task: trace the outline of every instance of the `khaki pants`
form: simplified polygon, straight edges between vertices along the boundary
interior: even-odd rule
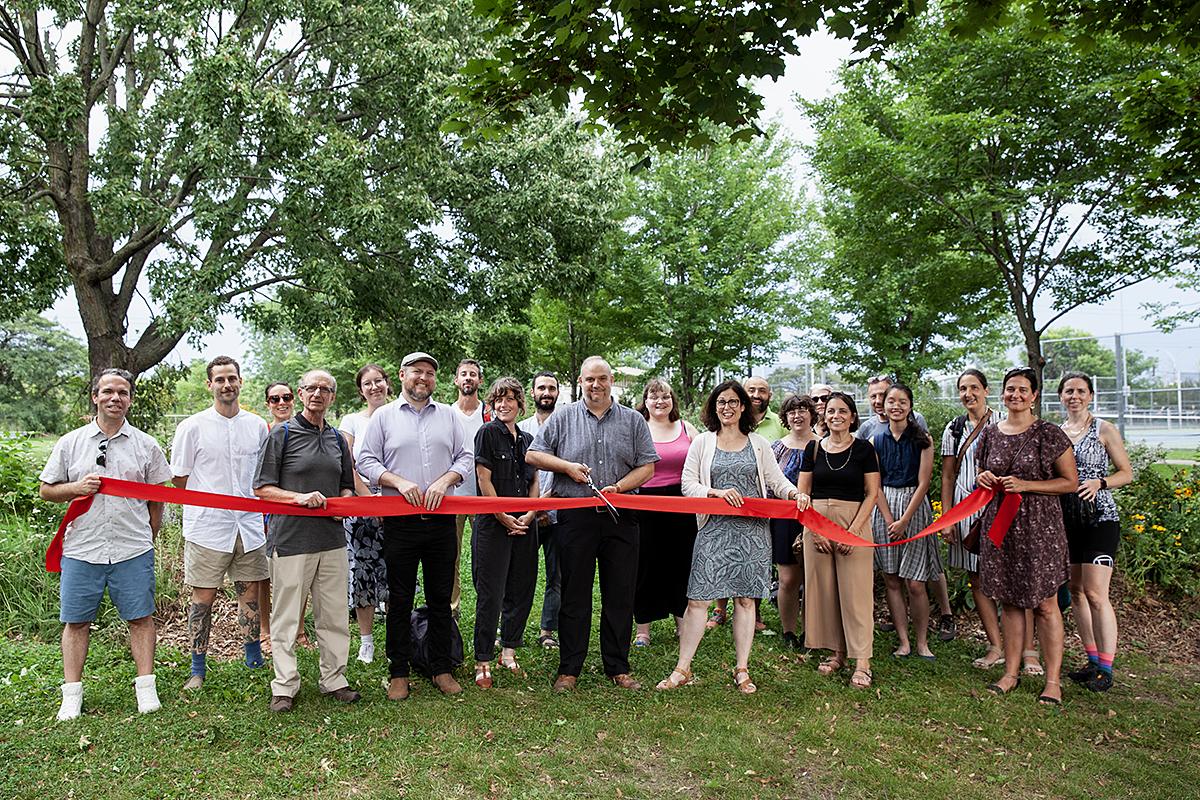
[[[810,648],[845,652],[850,659],[872,658],[874,625],[873,612],[874,557],[872,547],[853,547],[849,555],[839,554],[835,548],[831,554],[818,553],[813,544],[813,534],[806,529],[803,536],[805,582],[804,601],[805,643]],[[813,500],[814,510],[848,530],[861,504],[838,500]],[[851,530],[866,541],[873,541],[868,521],[866,536]]]
[[[270,620],[273,664],[275,675],[272,685],[272,695],[293,697],[299,692],[300,678],[295,652],[295,641],[299,631],[305,599],[311,596],[320,666],[319,689],[323,692],[330,692],[349,685],[345,675],[349,658],[350,635],[347,608],[348,562],[346,548],[340,547],[316,553],[282,557],[276,554],[272,559],[273,601]]]
[[[455,519],[456,537],[456,552],[454,564],[453,579],[451,598],[451,610],[457,619],[461,596],[460,573],[460,565],[462,550],[462,542],[466,523],[469,515],[456,515]]]

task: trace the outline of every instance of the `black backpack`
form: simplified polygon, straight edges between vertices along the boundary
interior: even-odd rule
[[[950,424],[950,428],[953,440],[953,449],[957,455],[964,430],[968,420],[968,414],[963,414],[953,419]]]
[[[428,634],[429,612],[428,607],[423,605],[413,609],[411,613],[411,648],[410,665],[418,673],[428,678],[432,678]],[[450,653],[451,670],[464,664],[464,644],[457,620],[451,617]]]

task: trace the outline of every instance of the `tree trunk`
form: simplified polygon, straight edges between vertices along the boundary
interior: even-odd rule
[[[1026,350],[1026,358],[1028,366],[1034,370],[1037,376],[1039,389],[1036,405],[1032,411],[1040,417],[1042,410],[1042,402],[1045,388],[1043,382],[1043,371],[1046,361],[1042,352],[1041,337],[1041,332],[1033,326],[1033,321],[1022,319],[1020,322]]]

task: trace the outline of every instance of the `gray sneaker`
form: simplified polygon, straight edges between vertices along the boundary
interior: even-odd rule
[[[183,691],[197,691],[201,689],[205,680],[204,676],[192,674],[188,679],[183,686]]]

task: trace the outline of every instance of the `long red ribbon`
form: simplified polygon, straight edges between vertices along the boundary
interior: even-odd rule
[[[793,519],[805,527],[835,542],[857,547],[888,547],[914,541],[957,524],[983,508],[993,499],[994,491],[980,488],[920,532],[910,537],[880,545],[860,538],[810,508],[800,513],[794,502],[781,500],[748,499],[737,509],[719,498],[668,497],[631,494],[610,494],[606,496],[614,506],[633,510]],[[107,478],[102,478],[99,493],[117,497],[247,512],[308,516],[400,516],[432,513],[423,508],[414,506],[401,496],[382,496],[330,498],[325,508],[311,509],[291,504]],[[601,505],[599,498],[524,498],[447,496],[434,514],[469,514],[596,507]],[[64,536],[68,525],[90,509],[95,496],[85,496],[72,501],[46,553],[45,561],[47,572],[60,572]],[[1008,494],[1004,498],[988,535],[999,547],[1019,507],[1020,494]]]

